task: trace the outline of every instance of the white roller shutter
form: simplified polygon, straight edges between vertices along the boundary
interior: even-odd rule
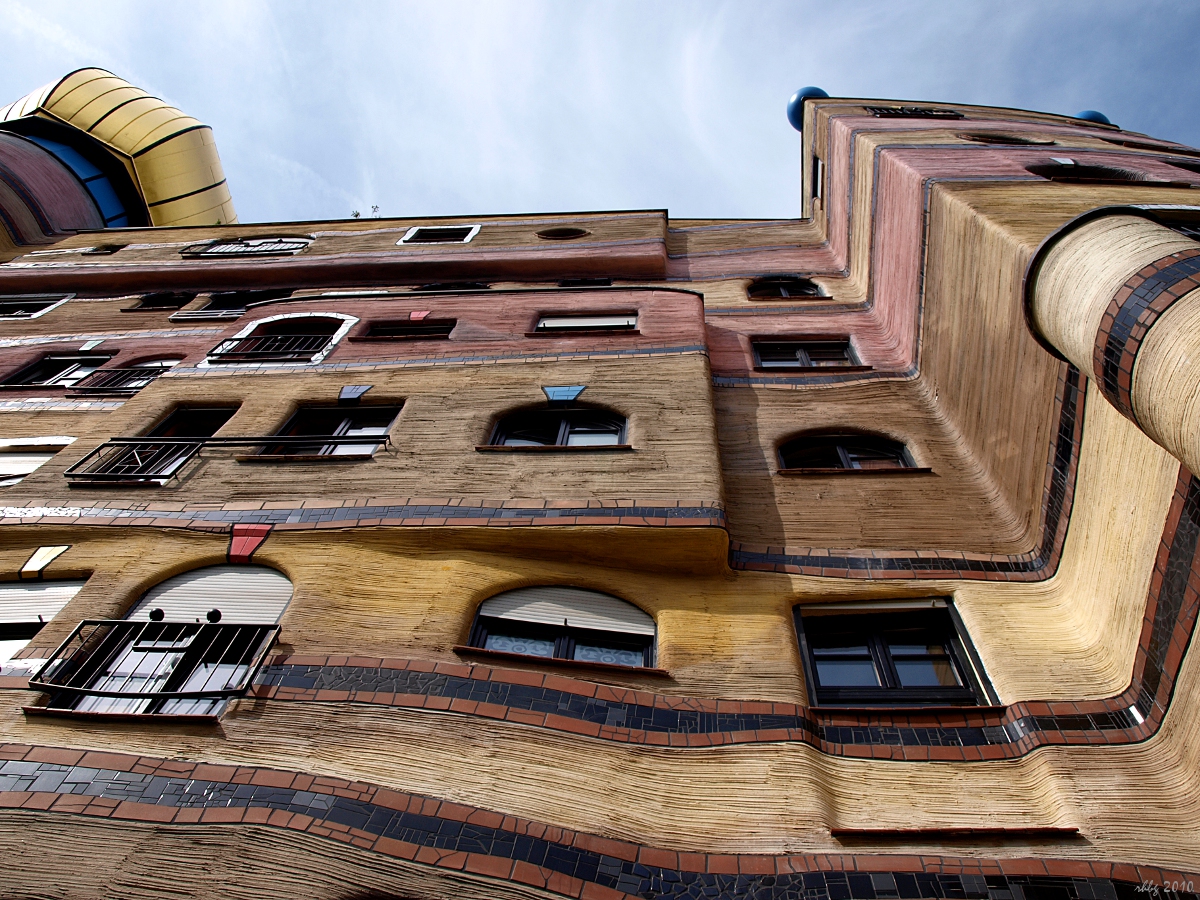
[[[125,618],[132,619],[147,619],[151,610],[158,608],[163,609],[165,621],[204,621],[208,612],[215,608],[222,612],[221,623],[263,624],[277,622],[294,593],[292,583],[278,571],[262,566],[240,565],[220,565],[193,570],[166,580],[150,590]]]
[[[560,626],[565,622],[570,627],[619,633],[654,636],[655,632],[654,620],[638,608],[613,596],[593,591],[569,587],[539,586],[505,592],[489,599],[481,605],[480,614],[484,616]]]
[[[16,583],[0,583],[0,623],[8,624],[50,621],[82,587],[85,581],[71,581]]]

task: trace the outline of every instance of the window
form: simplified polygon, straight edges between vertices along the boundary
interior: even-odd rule
[[[973,132],[971,133],[959,133],[955,136],[961,139],[979,143],[1001,145],[1053,145],[1057,143],[1053,140],[1046,138],[1039,138],[1030,136],[999,132]]]
[[[876,117],[889,118],[899,117],[910,118],[963,119],[964,115],[958,111],[949,109],[906,106],[891,107],[887,106],[865,106],[865,110]]]
[[[539,447],[612,447],[625,446],[625,418],[601,410],[583,409],[557,409],[551,408],[522,412],[506,417],[496,427],[491,444],[497,446],[534,448]]]
[[[538,238],[545,240],[550,240],[557,241],[578,239],[587,236],[592,233],[582,228],[565,226],[563,227],[554,227],[541,230],[536,233]]]
[[[208,355],[209,363],[268,362],[311,362],[331,345],[334,335],[343,327],[344,319],[322,316],[291,316],[260,323],[247,335],[226,340],[217,345]]]
[[[49,620],[53,618],[82,587],[84,581],[38,582],[32,583],[0,583],[0,665],[9,662],[15,654],[24,648]]]
[[[796,608],[795,617],[811,702],[815,705],[878,706],[977,705],[989,702],[981,666],[956,626],[946,601],[930,600],[924,608],[899,610],[893,605],[844,614],[848,604]]]
[[[154,381],[158,376],[179,363],[178,359],[145,360],[127,368],[102,368],[79,380],[72,388],[73,393],[96,394],[132,395]]]
[[[751,340],[757,367],[765,369],[859,368],[860,364],[852,348],[848,338],[831,337],[787,341]]]
[[[228,698],[245,694],[279,632],[277,622],[293,595],[290,580],[274,570],[259,566],[223,565],[194,570],[164,581],[150,590],[123,620],[87,620],[81,623],[45,667],[31,681],[31,687],[51,693],[49,708],[91,713],[130,714],[218,715]]]
[[[398,244],[469,243],[480,230],[480,225],[468,226],[431,226],[410,228]]]
[[[818,433],[800,436],[782,445],[779,452],[781,466],[784,471],[834,470],[888,470],[915,469],[915,465],[907,449],[903,444],[882,436],[856,433]]]
[[[178,310],[190,303],[198,295],[194,292],[180,291],[159,291],[142,296],[137,305],[123,310],[122,312],[147,311]]]
[[[372,456],[387,439],[387,434],[399,411],[398,406],[378,407],[367,406],[354,408],[337,407],[321,408],[313,407],[300,409],[278,434],[294,440],[267,446],[262,455],[301,458],[325,457],[362,458]],[[315,441],[303,439],[313,437],[324,439]]]
[[[414,289],[421,292],[442,292],[449,293],[487,290],[491,287],[488,283],[469,281],[444,282],[425,284]]]
[[[591,287],[608,287],[613,285],[613,279],[606,277],[577,277],[563,279],[558,282],[558,287],[568,288]]]
[[[214,292],[210,294],[207,302],[201,309],[179,312],[171,317],[172,321],[178,321],[196,319],[212,319],[225,320],[238,318],[245,313],[250,304],[289,297],[293,292],[289,289],[274,289],[272,290],[253,290]]]
[[[652,618],[631,604],[610,595],[578,588],[542,586],[509,591],[491,598],[482,604],[472,627],[469,642],[472,648],[543,658],[635,667],[654,666],[655,623]]]
[[[71,387],[95,371],[112,357],[111,356],[94,354],[49,355],[20,371],[4,383],[10,386]]]
[[[448,339],[457,323],[456,319],[427,319],[416,320],[401,320],[369,322],[363,334],[356,336],[354,340],[431,340]]]
[[[748,296],[753,299],[809,298],[822,296],[821,288],[809,279],[797,276],[772,276],[758,279],[751,283],[748,289]]]
[[[68,479],[85,482],[151,485],[161,485],[178,474],[185,464],[196,455],[205,444],[236,412],[236,407],[184,407],[174,410],[144,437],[112,439],[94,450],[64,472]]]
[[[0,295],[0,318],[23,319],[36,318],[64,302],[71,295],[55,294],[30,294],[26,295]]]
[[[544,315],[539,317],[534,333],[539,334],[594,333],[599,332],[608,333],[631,332],[636,331],[638,323],[638,314],[634,312],[624,313],[585,315],[566,314],[562,315]]]
[[[51,459],[63,448],[70,445],[76,439],[66,436],[37,437],[0,440],[0,487],[4,487],[16,485]]]
[[[1026,166],[1026,170],[1032,174],[1055,182],[1085,184],[1112,184],[1135,183],[1148,186],[1158,185],[1167,186],[1191,186],[1185,182],[1173,182],[1157,178],[1135,170],[1103,165],[1089,165],[1081,164],[1070,158],[1055,158],[1049,163]]]
[[[309,237],[266,237],[241,239],[217,240],[190,246],[180,251],[183,255],[195,258],[264,256],[294,255],[302,251],[313,241]]]

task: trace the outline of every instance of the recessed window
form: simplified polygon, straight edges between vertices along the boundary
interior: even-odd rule
[[[65,301],[71,295],[55,294],[30,294],[26,295],[0,295],[0,319],[25,319],[36,318]]]
[[[323,316],[293,316],[262,323],[247,335],[222,341],[208,355],[208,363],[215,364],[272,362],[310,362],[329,347],[335,334],[342,328],[345,320]]]
[[[633,605],[610,595],[571,587],[544,586],[514,590],[492,597],[481,605],[471,631],[469,646],[485,650],[549,659],[572,660],[585,663],[649,668],[654,665],[655,623],[651,617]]]
[[[372,456],[380,447],[399,412],[399,406],[378,407],[364,406],[351,408],[341,407],[313,407],[300,409],[278,434],[289,441],[266,445],[263,455],[302,458],[336,457],[341,458],[363,458]]]
[[[457,319],[449,319],[393,320],[368,322],[363,333],[355,338],[359,340],[441,340],[448,339],[457,323]]]
[[[848,338],[831,337],[789,341],[753,340],[752,345],[757,367],[765,369],[799,369],[852,368],[860,365]]]
[[[748,296],[752,299],[759,300],[797,298],[805,299],[823,296],[820,287],[810,279],[797,276],[771,276],[758,279],[752,282],[748,289]]]
[[[1070,158],[1056,158],[1049,163],[1026,166],[1027,172],[1052,181],[1065,183],[1088,184],[1122,184],[1135,183],[1146,186],[1161,185],[1170,186],[1178,184],[1189,185],[1158,178],[1136,170],[1103,165],[1093,165],[1081,164]]]
[[[905,445],[880,435],[856,433],[814,433],[800,436],[782,445],[779,451],[781,468],[786,471],[840,470],[855,471],[915,469],[915,465]]]
[[[133,395],[150,384],[163,373],[178,364],[179,360],[174,358],[143,361],[126,368],[102,368],[79,380],[72,388],[73,393],[96,394]]]
[[[846,614],[838,609],[814,606],[796,610],[795,616],[811,703],[822,706],[879,706],[978,705],[988,702],[981,672],[943,601],[928,601],[930,608],[889,612],[874,610]]]
[[[472,226],[428,226],[411,228],[397,244],[436,244],[453,243],[464,244],[470,242],[476,235],[480,228],[479,224]]]
[[[197,296],[195,292],[179,291],[161,291],[143,295],[137,305],[121,311],[144,311],[177,310],[187,305]]]
[[[212,292],[203,308],[179,312],[171,317],[172,321],[216,319],[221,320],[235,319],[243,315],[251,304],[286,298],[293,293],[291,289],[272,289],[268,290],[252,290]]]
[[[4,383],[9,386],[72,387],[98,369],[112,356],[91,354],[48,355],[18,372]]]
[[[488,283],[469,281],[461,282],[446,282],[432,283],[419,286],[416,290],[424,292],[462,292],[488,290],[490,286]]]
[[[535,330],[537,334],[559,334],[604,332],[611,333],[628,332],[637,330],[638,318],[637,312],[593,315],[546,315],[539,317]]]
[[[959,133],[955,136],[961,139],[978,143],[998,145],[1056,145],[1055,141],[1048,138],[1039,138],[1030,136],[999,132],[974,132],[970,133]]]
[[[16,653],[25,647],[47,622],[51,620],[82,587],[84,581],[38,582],[32,583],[0,583],[0,663],[8,663]],[[40,659],[36,665],[43,665]]]
[[[557,409],[551,408],[518,413],[504,418],[495,429],[491,445],[515,448],[612,447],[624,446],[626,423],[624,418],[602,410],[584,409]]]
[[[262,566],[223,565],[189,571],[162,582],[148,592],[124,620],[83,621],[29,684],[51,695],[47,710],[130,715],[155,714],[216,716],[229,698],[244,695],[278,634],[277,621],[293,595],[291,582],[280,573]]]
[[[203,258],[217,258],[294,255],[306,249],[312,241],[312,238],[290,237],[264,237],[213,241],[184,248],[181,252],[184,256]]]
[[[885,118],[922,118],[945,119],[962,119],[965,115],[955,110],[942,108],[907,106],[865,106],[865,110],[876,117]]]
[[[558,282],[558,287],[568,288],[591,287],[607,287],[613,285],[613,279],[606,277],[577,277],[563,279]]]
[[[1200,160],[1191,160],[1166,159],[1161,160],[1174,167],[1200,175]]]
[[[51,459],[60,451],[74,441],[74,437],[64,436],[38,437],[6,439],[0,440],[0,488],[16,485]]]
[[[537,232],[537,237],[544,240],[552,240],[556,241],[573,240],[587,236],[591,233],[583,228],[575,227],[566,226],[549,228]]]
[[[1185,147],[1163,143],[1157,143],[1130,139],[1122,137],[1118,138],[1107,137],[1096,135],[1101,141],[1129,148],[1200,157],[1200,151]]]

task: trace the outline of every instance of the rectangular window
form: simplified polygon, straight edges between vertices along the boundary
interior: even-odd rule
[[[322,457],[363,458],[372,456],[386,440],[386,436],[400,410],[399,406],[355,407],[301,408],[279,433],[279,437],[287,437],[293,440],[266,446],[263,455],[302,458]],[[310,441],[303,438],[318,438]]]
[[[960,119],[964,118],[963,114],[955,110],[940,108],[932,108],[908,106],[865,106],[865,110],[876,117],[887,118],[911,118]]]
[[[410,228],[403,238],[396,243],[403,245],[408,244],[465,243],[471,242],[480,229],[480,225],[467,226],[430,226]]]
[[[0,664],[6,663],[38,633],[46,622],[53,618],[82,587],[84,581],[68,581],[54,582],[38,581],[30,583],[0,583]],[[39,659],[37,667],[43,663]]]
[[[122,312],[143,311],[171,311],[178,310],[190,303],[198,295],[194,292],[182,291],[160,291],[143,295],[136,305],[122,310]]]
[[[22,370],[4,383],[11,386],[70,387],[94,372],[110,359],[108,355],[83,354],[47,356]]]
[[[925,608],[898,610],[864,605],[862,612],[847,612],[844,604],[797,608],[795,616],[811,703],[824,706],[894,706],[977,705],[989,702],[981,667],[958,628],[945,601],[930,600]]]
[[[35,318],[43,314],[66,300],[69,295],[57,294],[32,294],[28,295],[0,295],[0,319],[8,318],[19,319]]]
[[[838,337],[786,341],[752,340],[756,365],[763,369],[799,369],[858,368],[860,364],[848,338]]]
[[[534,333],[541,334],[554,333],[558,334],[604,332],[614,333],[636,331],[638,322],[637,312],[596,315],[544,315],[539,318]]]
[[[0,440],[0,487],[12,486],[19,483],[28,475],[35,471],[55,456],[59,451],[73,442],[74,437],[56,436]]]
[[[402,320],[369,322],[364,332],[353,339],[358,340],[429,340],[448,339],[457,323],[457,319],[434,319],[412,320]]]

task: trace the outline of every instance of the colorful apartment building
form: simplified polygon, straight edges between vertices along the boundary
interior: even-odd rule
[[[1128,900],[1200,884],[1200,664],[1190,647],[1200,596],[1200,230],[1200,152],[1087,118],[958,105],[799,96],[792,117],[802,131],[801,219],[682,221],[662,210],[238,224],[210,129],[105,71],[85,68],[0,110],[0,832],[2,896],[105,897],[752,900]]]

